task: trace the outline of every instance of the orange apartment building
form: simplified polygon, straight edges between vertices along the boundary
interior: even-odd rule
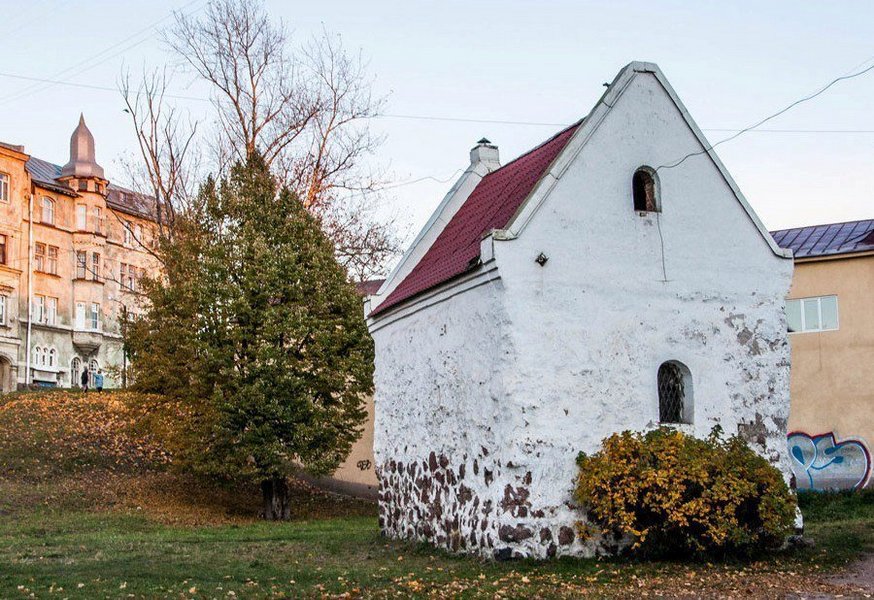
[[[777,244],[794,252],[795,264],[792,286],[786,306],[791,348],[791,403],[788,442],[792,466],[798,489],[860,489],[870,485],[872,468],[871,445],[874,441],[874,295],[874,219],[795,228],[771,232]]]
[[[62,166],[28,155],[24,147],[0,142],[0,388],[4,393],[30,384],[64,387],[78,386],[82,369],[103,370],[106,388],[121,386],[124,357],[121,328],[125,311],[135,316],[140,309],[137,288],[144,274],[153,273],[158,265],[147,249],[153,242],[155,232],[149,203],[145,197],[110,183],[96,160],[94,139],[82,117],[71,138],[69,161]]]

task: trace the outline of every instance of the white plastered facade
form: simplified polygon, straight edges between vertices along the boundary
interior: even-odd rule
[[[659,425],[657,371],[664,361],[680,361],[692,375],[687,391],[688,432],[705,437],[716,424],[729,434],[740,432],[755,449],[790,476],[785,439],[789,407],[789,350],[783,303],[792,276],[792,257],[776,246],[714,154],[655,64],[633,63],[622,70],[504,231],[491,232],[483,241],[479,268],[368,320],[376,344],[375,457],[380,483],[380,517],[383,530],[390,536],[428,541],[444,548],[490,556],[591,555],[598,551],[597,541],[580,542],[574,525],[583,517],[572,501],[577,452],[595,452],[606,435],[623,430],[645,430]],[[637,213],[631,205],[631,178],[641,165],[656,169],[661,213]],[[694,152],[702,152],[674,168],[660,168]],[[535,259],[542,253],[549,259],[542,267]],[[388,287],[369,304],[377,307]]]

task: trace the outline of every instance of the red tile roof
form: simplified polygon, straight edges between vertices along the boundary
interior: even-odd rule
[[[398,304],[470,270],[477,267],[482,237],[493,229],[503,229],[528,197],[546,171],[566,145],[580,123],[579,122],[562,131],[527,153],[485,176],[458,210],[414,268],[370,315],[376,315]]]

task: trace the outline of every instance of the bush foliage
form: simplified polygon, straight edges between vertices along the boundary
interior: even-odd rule
[[[779,471],[754,452],[737,436],[724,440],[717,428],[706,440],[698,439],[670,429],[663,428],[644,433],[623,432],[605,439],[601,450],[591,456],[581,453],[577,460],[579,470],[575,498],[586,511],[588,522],[579,524],[583,536],[591,536],[600,527],[602,534],[635,555],[646,557],[682,556],[702,552],[712,554],[746,554],[780,545],[794,523],[796,502]]]

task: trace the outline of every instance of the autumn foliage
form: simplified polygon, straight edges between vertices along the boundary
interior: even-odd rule
[[[778,470],[754,452],[737,436],[724,440],[716,430],[707,440],[698,439],[670,429],[659,429],[646,433],[623,432],[605,439],[601,450],[591,456],[581,453],[578,458],[579,473],[574,496],[587,513],[587,521],[578,527],[586,537],[599,533],[634,555],[648,557],[683,556],[702,552],[712,554],[743,554],[779,546],[790,531],[797,503]]]

